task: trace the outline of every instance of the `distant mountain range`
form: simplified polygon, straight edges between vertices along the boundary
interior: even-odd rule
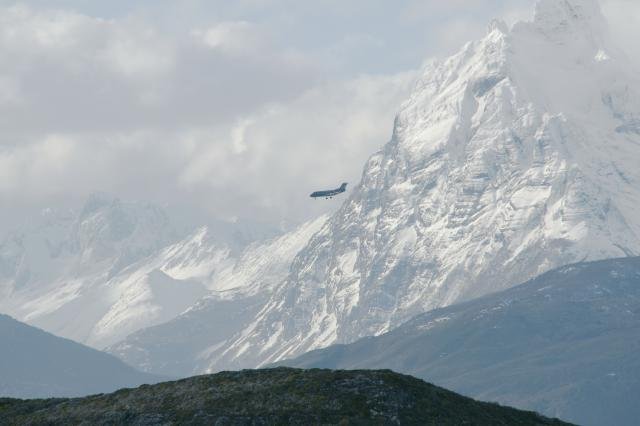
[[[155,425],[178,424],[226,425],[319,424],[441,425],[540,425],[566,425],[562,421],[548,419],[533,413],[481,402],[477,402],[413,378],[388,371],[307,371],[288,369],[276,369],[235,372],[227,372],[120,391],[116,393],[71,400],[45,400],[25,401],[0,399],[0,423],[5,425],[40,424],[134,424]]]
[[[279,239],[273,231],[256,229],[235,223],[219,223],[198,228],[187,235],[180,235],[163,209],[151,204],[124,202],[105,194],[95,194],[88,199],[80,211],[46,210],[38,217],[0,241],[0,311],[53,333],[100,349],[119,341],[135,331],[171,320],[191,307],[204,297],[224,293],[221,297],[227,299],[240,287],[242,296],[279,283],[285,276],[292,258],[311,236],[303,232],[314,232],[326,218],[319,218],[291,234],[299,238]]]
[[[217,274],[218,288],[228,289],[213,292],[200,300],[192,307],[168,322],[139,330],[105,350],[144,371],[181,377],[201,373],[207,370],[216,351],[225,346],[230,339],[251,325],[257,314],[263,309],[270,296],[288,273],[291,261],[296,254],[325,222],[327,217],[321,217],[277,238],[251,244],[237,260],[233,267],[225,269]]]
[[[493,401],[586,425],[636,425],[640,416],[640,356],[640,257],[571,265],[557,269],[517,287],[468,302],[428,312],[385,334],[375,337],[367,337],[348,345],[338,345],[308,353],[281,364],[294,367],[343,369],[386,368],[415,376],[480,400]]]
[[[0,315],[0,397],[31,398],[43,398],[81,396],[99,393],[111,392],[124,387],[136,387],[142,384],[155,383],[167,378],[139,372],[126,365],[117,358],[63,338],[57,337],[38,329],[19,322],[5,315]]]
[[[180,282],[171,283],[162,277],[133,276],[122,271],[132,272],[133,265],[173,242],[177,237],[166,214],[159,207],[141,203],[126,203],[104,194],[95,194],[88,199],[80,211],[47,210],[4,238],[0,243],[0,311],[53,333],[84,343],[94,340],[96,332],[94,328],[112,309],[118,309],[118,301],[127,291],[120,283],[125,275],[137,286],[138,298],[128,295],[132,302],[140,300],[146,290],[148,300],[153,298],[148,280],[157,280],[165,293],[172,287],[174,295],[184,304],[184,297],[179,298]],[[161,311],[166,307],[152,301],[148,305],[148,321],[161,316]],[[198,289],[188,283],[186,293],[203,293],[203,289]]]

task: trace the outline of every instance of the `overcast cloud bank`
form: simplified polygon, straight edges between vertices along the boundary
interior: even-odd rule
[[[295,223],[332,209],[338,203],[310,203],[307,192],[343,181],[357,183],[365,159],[389,139],[394,115],[410,87],[423,59],[449,52],[483,31],[490,18],[497,15],[511,22],[529,14],[533,1],[403,1],[391,6],[385,2],[328,2],[309,4],[288,1],[186,2],[115,1],[107,4],[67,1],[0,2],[0,178],[1,232],[21,219],[26,212],[52,205],[76,204],[92,191],[107,191],[125,198],[148,200],[180,207],[223,218],[240,217]],[[640,57],[634,34],[640,18],[640,5],[628,0],[603,1],[603,7],[620,41],[631,57]]]

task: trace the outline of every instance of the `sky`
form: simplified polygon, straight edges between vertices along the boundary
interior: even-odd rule
[[[231,2],[219,0],[112,0],[108,2],[93,0],[0,0],[0,233],[17,225],[27,216],[47,207],[78,206],[91,192],[108,192],[123,199],[157,203],[199,222],[212,218],[267,222],[288,227],[339,207],[340,199],[316,201],[307,198],[311,191],[334,187],[344,181],[357,185],[365,160],[389,140],[394,116],[425,61],[454,53],[464,42],[481,37],[492,17],[511,23],[532,17],[534,0],[400,0],[396,1],[364,0],[240,0]],[[633,58],[640,58],[639,34],[640,2],[633,0],[602,0],[603,9],[622,48]]]

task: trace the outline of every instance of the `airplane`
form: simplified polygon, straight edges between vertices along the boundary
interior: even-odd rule
[[[342,183],[340,187],[336,189],[331,190],[319,191],[313,192],[310,196],[310,197],[315,198],[325,197],[326,199],[333,198],[333,196],[340,194],[345,192],[346,190],[347,183]]]

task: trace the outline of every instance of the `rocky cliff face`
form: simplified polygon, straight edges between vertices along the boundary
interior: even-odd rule
[[[635,210],[640,202],[640,83],[622,54],[609,42],[606,23],[595,0],[540,0],[533,21],[518,23],[510,30],[501,22],[493,22],[483,40],[469,43],[454,57],[429,65],[396,118],[391,141],[365,164],[361,182],[343,206],[295,258],[289,275],[251,325],[222,348],[209,355],[209,370],[241,366],[256,366],[338,342],[349,342],[363,336],[380,334],[423,311],[504,289],[555,267],[578,261],[640,254],[640,218]]]

